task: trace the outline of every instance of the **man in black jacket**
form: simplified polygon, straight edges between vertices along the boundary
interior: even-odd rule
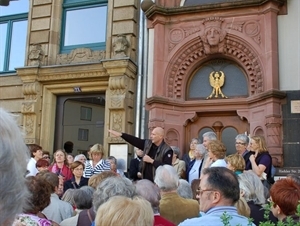
[[[169,145],[164,142],[164,129],[160,127],[155,127],[152,131],[149,139],[141,139],[131,135],[125,133],[121,133],[116,131],[110,130],[109,131],[113,136],[118,137],[122,137],[126,141],[136,147],[144,151],[144,155],[142,159],[142,173],[143,179],[147,179],[153,182],[156,168],[157,168],[161,165],[167,164],[170,165],[172,164],[173,151]]]
[[[136,181],[142,179],[142,175],[140,171],[141,171],[140,167],[140,163],[143,157],[143,151],[137,148],[135,148],[136,158],[132,159],[131,159],[130,163],[129,172],[129,177],[134,181]]]

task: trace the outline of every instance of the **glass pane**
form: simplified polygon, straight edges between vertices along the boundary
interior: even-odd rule
[[[72,10],[66,12],[66,21],[65,30],[64,45],[67,46],[72,45],[89,44],[94,43],[105,42],[106,34],[106,20],[107,6],[101,6],[103,7],[98,7],[82,9]]]
[[[226,155],[235,154],[237,152],[235,146],[235,138],[238,134],[237,130],[235,128],[231,127],[226,127],[222,132],[222,138],[221,136],[222,141],[226,147],[227,151],[226,150]]]
[[[4,63],[5,51],[7,31],[7,23],[3,23],[5,24],[0,24],[0,71],[3,71],[4,69]]]
[[[24,66],[25,58],[26,36],[27,38],[27,20],[23,21],[13,22],[13,27],[11,41],[10,57],[9,64],[9,70],[13,70],[16,68],[14,67],[19,67]]]
[[[13,15],[13,14],[26,13],[29,11],[29,1],[27,0],[18,0],[16,1],[10,1],[9,6],[0,6],[0,16]]]

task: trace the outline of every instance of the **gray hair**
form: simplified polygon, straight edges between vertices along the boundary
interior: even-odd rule
[[[117,165],[117,160],[114,156],[110,156],[106,159],[111,160],[113,160],[116,165]]]
[[[177,189],[177,193],[180,194],[178,195],[186,199],[193,199],[193,193],[190,185],[186,180],[182,179],[179,180],[179,185]]]
[[[73,189],[69,188],[71,189],[67,189],[64,193],[61,199],[61,200],[69,203],[70,203],[73,207],[75,203],[74,202],[74,194],[76,190],[77,189]]]
[[[258,204],[260,205],[265,203],[264,187],[261,181],[257,175],[252,171],[244,171],[243,173],[238,175],[239,184],[240,190],[244,192],[244,196],[243,196],[248,203],[248,201],[252,201],[256,204]]]
[[[154,181],[161,190],[162,191],[168,192],[169,191],[177,190],[179,183],[179,178],[177,173],[173,166],[169,165],[162,165],[162,166],[157,167]]]
[[[97,187],[94,193],[93,198],[93,207],[95,211],[96,212],[100,205],[101,205],[107,201],[110,197],[117,196],[123,196],[131,198],[135,196],[136,194],[135,187],[130,180],[126,178],[116,177],[109,177],[102,181]]]
[[[17,213],[22,213],[22,209],[26,206],[26,199],[29,194],[25,184],[25,178],[27,163],[29,159],[29,151],[23,140],[22,134],[13,115],[10,114],[1,108],[0,109],[0,178],[0,213],[0,225],[11,225]]]
[[[243,134],[238,134],[235,138],[235,140],[240,140],[247,145],[249,144],[249,137],[247,135]]]
[[[197,144],[195,147],[195,151],[198,151],[204,158],[204,156],[206,153],[206,149],[204,145],[202,144]]]
[[[207,140],[217,140],[217,137],[215,133],[211,131],[207,132],[202,135],[203,138],[206,137],[209,139]]]
[[[180,154],[180,151],[179,147],[175,146],[171,146],[171,148],[173,151],[173,153],[177,155],[177,159],[178,158]]]
[[[95,189],[92,187],[87,185],[85,186],[80,187],[80,189],[85,191],[89,196],[93,198],[93,196]]]
[[[154,214],[158,214],[159,212],[159,200],[161,199],[160,192],[159,188],[152,182],[151,181],[146,179],[142,179],[142,180],[137,181],[135,185],[137,194],[141,196],[147,200],[148,201],[149,201],[152,207]]]
[[[88,209],[92,207],[93,199],[89,192],[86,191],[88,190],[80,189],[76,189],[73,194],[73,197],[75,205],[77,209]]]
[[[84,157],[85,159],[86,160],[87,160],[86,156],[83,154],[78,154],[80,155],[76,155],[74,158],[74,161],[79,161],[79,159],[80,157]]]

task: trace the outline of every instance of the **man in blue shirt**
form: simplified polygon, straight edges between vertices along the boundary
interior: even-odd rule
[[[224,226],[224,223],[228,221],[230,226],[237,226],[235,225],[244,226],[255,226],[255,224],[251,223],[248,218],[238,214],[236,207],[233,206],[239,199],[240,192],[239,185],[237,177],[233,172],[226,168],[222,167],[213,167],[211,168],[205,168],[202,173],[197,196],[199,200],[200,206],[201,217],[194,218],[183,221],[180,226]]]

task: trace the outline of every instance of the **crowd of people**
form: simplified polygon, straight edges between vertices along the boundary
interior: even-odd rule
[[[268,221],[274,224],[294,221],[299,223],[300,219],[297,213],[300,197],[300,178],[295,175],[290,175],[275,182],[271,180],[272,176],[272,159],[267,150],[266,144],[263,136],[254,136],[250,138],[244,134],[239,134],[235,140],[237,154],[226,156],[226,147],[217,137],[214,132],[208,132],[202,135],[203,143],[197,138],[193,138],[190,145],[190,150],[183,155],[178,147],[168,145],[164,140],[164,129],[159,127],[152,130],[150,139],[141,139],[125,133],[109,130],[111,136],[120,137],[136,147],[136,158],[131,160],[128,174],[117,168],[117,159],[112,156],[105,158],[103,146],[99,144],[91,145],[88,156],[81,154],[73,157],[70,152],[73,148],[72,142],[68,142],[63,148],[54,152],[52,162],[50,153],[43,150],[41,146],[36,144],[25,145],[20,129],[12,115],[0,108],[0,169],[0,225],[9,226],[25,226],[29,225],[54,226],[110,226],[121,225],[152,226],[168,226],[179,225],[183,226],[202,225],[208,226],[239,225],[244,226],[255,225],[259,226],[263,221]],[[269,215],[266,209],[270,208]]]

